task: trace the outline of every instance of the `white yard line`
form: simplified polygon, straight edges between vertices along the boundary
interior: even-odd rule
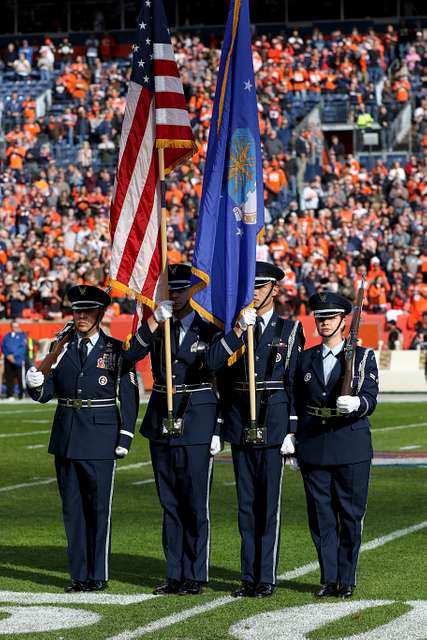
[[[107,640],[133,640],[142,636],[173,625],[181,622],[190,618],[233,602],[237,602],[240,600],[230,596],[216,599],[205,604],[187,609],[177,613],[161,618],[146,625],[142,626],[130,631],[128,630],[114,636],[109,637]],[[375,549],[389,542],[418,531],[427,528],[427,520],[403,529],[398,530],[372,540],[362,545],[361,552]],[[290,580],[310,573],[318,569],[318,562],[312,562],[278,576],[278,580]]]
[[[416,466],[427,466],[427,457],[417,457],[400,457],[374,458],[372,462],[373,466],[398,466],[402,467],[409,466],[413,467]]]
[[[26,449],[32,450],[33,449],[38,449],[45,448],[45,445],[43,444],[36,444],[34,445],[30,445],[26,446]]]
[[[49,484],[54,482],[57,480],[54,478],[49,478],[41,480],[30,482],[22,483],[8,486],[0,487],[0,492],[7,492],[25,488]],[[151,462],[149,461],[139,463],[127,465],[123,467],[119,467],[118,470],[126,470],[138,468],[151,464]],[[154,479],[148,479],[150,480],[145,480],[134,483],[135,484],[148,484],[154,482]],[[31,445],[26,448],[38,448],[43,447],[46,445]],[[48,432],[42,432],[32,432],[24,435],[29,435],[44,433],[50,433]],[[3,437],[7,437],[8,434],[3,434]],[[23,435],[25,434],[12,434],[15,435]]]
[[[56,478],[49,478],[47,479],[41,480],[34,482],[30,482],[13,485],[8,486],[0,487],[0,492],[7,492],[12,491],[18,489],[27,488],[35,486],[51,484],[51,483],[56,482]]]
[[[87,604],[126,605],[136,604],[157,597],[151,594],[142,593],[133,595],[118,595],[99,593],[78,593],[72,594],[24,592],[0,591],[0,602],[4,602],[28,605],[33,604]]]
[[[372,434],[375,434],[381,432],[385,432],[397,430],[401,430],[410,428],[414,428],[427,426],[427,422],[422,422],[420,423],[414,423],[402,425],[392,426],[391,427],[375,428],[372,429]]]
[[[409,445],[400,447],[399,446],[399,450],[403,451],[407,451],[421,448],[421,445]]]
[[[40,413],[46,411],[46,408],[33,407],[29,407],[25,409],[8,410],[4,411],[2,408],[2,405],[0,405],[0,417],[4,416],[5,415],[12,415],[26,413]],[[53,407],[49,407],[48,409],[53,409]]]
[[[236,602],[237,599],[231,596],[224,596],[226,597],[216,599],[205,604],[190,608],[163,618],[161,618],[146,625],[131,631],[125,631],[115,636],[110,637],[106,640],[131,640],[178,623],[211,610],[232,602]]]
[[[375,549],[387,543],[423,529],[427,527],[427,520],[406,528],[400,529],[380,537],[373,539],[361,545],[360,553],[362,552]],[[318,569],[318,562],[313,562],[279,575],[277,579],[281,581],[286,580],[291,580],[300,577]]]
[[[133,482],[132,485],[142,485],[155,483],[155,479],[154,478],[150,478],[152,479],[149,479]]]
[[[50,433],[50,430],[39,430],[35,431],[18,433],[0,433],[0,438],[5,438],[20,437],[36,435],[46,434]]]
[[[125,465],[121,465],[120,462],[117,466],[117,471],[120,471],[137,469],[141,468],[145,466],[151,465],[151,461],[144,461],[142,462]]]

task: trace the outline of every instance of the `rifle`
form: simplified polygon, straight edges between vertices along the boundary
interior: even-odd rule
[[[344,351],[345,360],[344,369],[344,376],[340,395],[352,395],[352,391],[354,376],[354,366],[358,336],[360,322],[363,304],[364,292],[365,278],[362,278],[357,294],[356,304],[354,308],[353,314],[348,337],[345,344]]]
[[[74,321],[70,320],[65,325],[57,334],[53,342],[51,343],[48,355],[44,359],[38,367],[38,371],[41,371],[46,377],[50,372],[52,367],[56,362],[65,344],[73,338],[75,331],[75,326]]]

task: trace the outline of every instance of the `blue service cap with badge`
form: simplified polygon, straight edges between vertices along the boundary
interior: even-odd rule
[[[168,266],[168,286],[171,291],[178,290],[182,289],[189,288],[191,284],[191,266],[187,264],[172,264]]]
[[[281,269],[273,264],[266,262],[261,261],[257,261],[256,265],[255,288],[259,288],[269,283],[273,283],[275,284],[283,279],[285,274]]]
[[[74,285],[69,290],[67,294],[68,299],[71,304],[72,310],[77,310],[105,308],[109,306],[111,302],[111,298],[107,292],[100,288],[92,285]]]
[[[333,317],[339,314],[346,315],[350,314],[352,310],[352,305],[350,301],[342,295],[327,291],[314,294],[310,297],[309,302],[310,307],[314,314],[314,318],[324,319]]]

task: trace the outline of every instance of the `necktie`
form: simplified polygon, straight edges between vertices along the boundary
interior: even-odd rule
[[[79,349],[79,355],[82,368],[87,358],[88,354],[88,343],[91,341],[87,338],[82,338],[80,342]]]
[[[254,345],[256,349],[260,341],[262,334],[263,320],[261,317],[257,317],[255,326],[254,337]]]
[[[174,335],[175,341],[175,346],[176,352],[179,348],[180,344],[180,332],[182,324],[180,320],[175,320],[173,326]]]

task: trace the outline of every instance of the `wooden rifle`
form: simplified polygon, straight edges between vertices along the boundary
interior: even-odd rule
[[[51,343],[48,355],[44,359],[38,367],[38,371],[41,371],[46,376],[50,373],[51,369],[56,362],[64,346],[74,337],[75,331],[75,325],[73,320],[69,320],[65,325],[56,335],[55,339]]]
[[[340,395],[352,395],[353,390],[354,372],[354,367],[360,322],[363,305],[365,280],[363,277],[357,293],[356,305],[354,309],[348,337],[345,344],[344,351],[345,362],[344,365],[344,376]]]

